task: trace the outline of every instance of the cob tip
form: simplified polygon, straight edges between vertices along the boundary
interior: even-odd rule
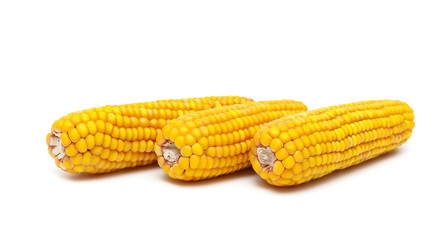
[[[64,149],[64,147],[61,140],[61,133],[54,132],[52,131],[49,135],[49,140],[48,144],[50,152],[60,161],[66,156]]]
[[[165,161],[171,166],[172,166],[176,163],[177,163],[181,155],[180,149],[176,147],[174,142],[170,141],[166,141],[165,143],[161,145],[161,147],[162,155]]]
[[[257,152],[256,157],[258,160],[261,166],[267,168],[271,168],[274,166],[274,162],[278,159],[275,156],[274,152],[272,151],[270,147],[257,147]]]

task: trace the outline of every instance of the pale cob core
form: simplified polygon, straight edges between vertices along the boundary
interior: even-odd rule
[[[264,167],[272,168],[274,164],[275,161],[277,160],[273,152],[270,147],[258,147],[257,149],[257,153],[258,159],[261,165]]]
[[[61,133],[52,133],[50,137],[50,141],[49,146],[51,148],[51,152],[60,160],[64,158],[66,156],[65,152],[64,148],[65,149],[61,141]]]
[[[171,166],[178,162],[178,161],[181,155],[180,150],[180,149],[176,147],[174,142],[171,141],[167,141],[162,147],[162,151],[163,157]]]

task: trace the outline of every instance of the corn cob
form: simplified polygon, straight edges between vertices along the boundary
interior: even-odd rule
[[[253,100],[243,97],[229,96],[215,97],[192,98],[172,100],[162,100],[150,102],[99,107],[72,113],[65,116],[54,122],[51,131],[47,136],[47,142],[49,153],[55,160],[55,164],[60,168],[71,173],[103,173],[125,168],[151,164],[156,161],[156,156],[153,150],[157,132],[171,120],[188,113],[229,105],[244,103]]]
[[[253,168],[257,173],[270,184],[280,186],[297,185],[328,174],[336,170],[346,168],[360,163],[395,149],[404,143],[410,138],[414,124],[413,110],[404,102],[389,100],[379,100],[375,101],[366,101],[323,108],[302,113],[294,114],[278,119],[267,124],[256,133],[251,148],[250,160]]]
[[[158,137],[155,148],[159,165],[172,178],[188,181],[206,179],[233,172],[250,166],[249,152],[252,139],[256,132],[263,124],[288,114],[306,111],[306,106],[301,102],[289,100],[276,101],[252,102],[187,114],[172,121],[164,127]]]

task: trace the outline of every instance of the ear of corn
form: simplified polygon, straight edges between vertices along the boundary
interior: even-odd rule
[[[253,137],[258,129],[265,123],[289,114],[306,111],[306,106],[301,102],[289,100],[278,101],[252,102],[187,114],[172,121],[162,129],[162,133],[158,137],[155,149],[158,159],[159,166],[172,178],[188,181],[205,179],[233,172],[250,166],[249,153]]]
[[[153,150],[157,132],[171,120],[180,116],[194,112],[224,106],[243,103],[254,100],[243,97],[229,96],[215,97],[192,98],[172,100],[162,100],[150,102],[100,107],[90,109],[69,114],[54,122],[51,131],[47,136],[47,142],[49,153],[55,160],[57,166],[70,173],[102,173],[124,168],[139,166],[150,164],[156,160],[156,156]]]
[[[263,127],[255,134],[250,156],[252,166],[257,173],[269,183],[278,186],[297,185],[328,174],[336,170],[346,168],[360,163],[395,149],[409,139],[415,125],[413,111],[406,103],[400,101],[386,100],[367,101],[328,107],[301,113],[289,115],[271,122]]]

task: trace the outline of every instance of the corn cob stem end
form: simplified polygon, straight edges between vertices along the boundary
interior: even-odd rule
[[[162,146],[162,153],[163,157],[167,163],[171,165],[171,166],[178,162],[179,159],[181,155],[180,150],[180,149],[176,147],[174,142],[170,141],[166,141]]]
[[[260,163],[262,167],[271,168],[274,166],[274,163],[277,159],[270,147],[258,147],[257,150],[257,154],[258,160]]]
[[[55,157],[56,155],[57,159],[61,161],[66,155],[64,149],[64,147],[61,140],[61,133],[53,132],[52,132],[49,139],[49,147],[51,148],[51,152]]]

